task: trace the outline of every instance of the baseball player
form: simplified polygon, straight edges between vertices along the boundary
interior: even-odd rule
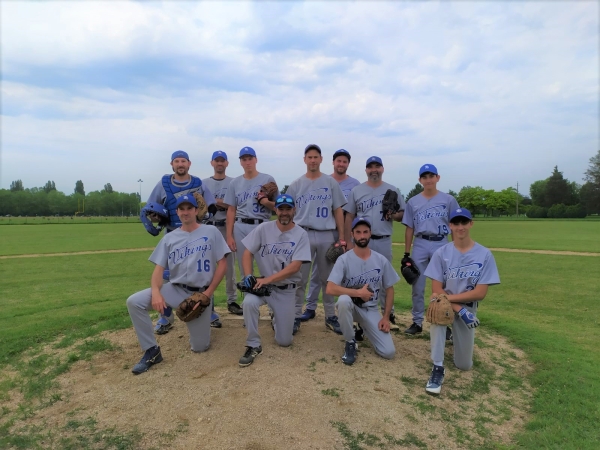
[[[272,324],[275,332],[275,340],[281,346],[288,346],[292,344],[295,313],[295,290],[301,278],[300,269],[303,264],[311,261],[310,245],[306,231],[293,222],[296,209],[293,197],[284,193],[276,198],[275,204],[277,220],[263,223],[254,228],[242,241],[245,248],[242,263],[245,276],[252,275],[253,256],[256,261],[260,274],[265,278],[258,278],[255,288],[259,288],[264,285],[270,285],[272,289],[270,296],[259,297],[250,293],[246,294],[242,304],[247,331],[246,351],[239,361],[241,368],[252,364],[255,358],[262,353],[261,339],[258,332],[259,310],[260,306],[267,303],[272,310],[273,318]]]
[[[193,195],[181,195],[176,202],[176,210],[182,226],[163,237],[149,259],[156,265],[151,278],[151,288],[136,293],[128,298],[126,304],[144,355],[131,371],[136,375],[147,371],[154,364],[161,362],[163,358],[152,329],[152,323],[149,313],[150,308],[163,313],[167,307],[177,308],[180,303],[194,292],[199,291],[211,298],[226,271],[226,255],[230,251],[220,232],[214,226],[197,224],[196,219],[198,205]],[[202,352],[208,349],[210,342],[210,314],[204,313],[199,317],[186,323],[190,336],[191,351]],[[164,269],[170,270],[170,283],[162,284]]]
[[[211,162],[214,172],[213,176],[202,180],[203,184],[214,194],[216,205],[217,213],[210,219],[206,223],[217,227],[225,239],[227,235],[225,224],[226,222],[226,213],[228,208],[223,201],[228,188],[232,180],[231,177],[226,176],[226,170],[228,166],[228,161],[227,154],[222,151],[215,151],[212,156]],[[232,252],[227,255],[227,271],[225,276],[228,311],[233,314],[238,315],[242,315],[244,310],[236,303],[237,297],[235,279],[236,279],[235,268],[235,254]]]
[[[384,169],[381,158],[372,155],[366,162],[367,181],[352,189],[348,198],[348,203],[343,207],[347,214],[345,220],[346,228],[348,234],[354,218],[358,216],[367,218],[372,225],[372,233],[369,245],[371,249],[383,255],[392,263],[392,245],[393,221],[401,222],[405,207],[405,202],[398,188],[382,180]],[[383,215],[382,204],[387,189],[397,190],[400,211],[387,218]],[[389,317],[394,329],[398,329],[395,324],[394,307]],[[385,298],[380,291],[380,307],[384,308]],[[354,244],[349,241],[348,248],[352,248]]]
[[[319,169],[323,159],[320,147],[314,144],[310,144],[304,150],[304,161],[307,167],[307,173],[291,183],[287,191],[296,201],[296,211],[295,222],[307,231],[310,243],[312,261],[316,263],[319,269],[320,283],[321,288],[326,288],[327,280],[333,265],[325,256],[329,247],[337,241],[342,246],[346,247],[342,207],[346,202],[345,198],[338,182],[330,176],[322,173]],[[300,326],[306,287],[310,274],[310,264],[306,264],[301,268],[302,278],[296,293],[296,318],[294,322],[294,334],[299,330]],[[325,293],[323,300],[326,327],[332,330],[338,334],[342,334],[335,311],[335,300],[333,296]],[[337,240],[335,233],[336,229],[338,233]]]
[[[346,343],[342,362],[347,365],[351,365],[355,362],[357,347],[353,325],[354,320],[361,326],[377,354],[387,359],[394,358],[395,348],[391,337],[389,333],[391,325],[389,319],[393,305],[394,291],[393,285],[400,280],[388,259],[368,247],[371,234],[371,225],[368,219],[361,217],[356,217],[351,224],[351,232],[355,245],[353,249],[340,256],[337,260],[328,278],[327,293],[331,295],[339,296],[337,303],[339,321]],[[380,291],[385,299],[385,305],[383,316],[378,309],[378,300]],[[352,287],[361,286],[358,290]],[[358,299],[353,301],[352,296]]]
[[[449,224],[454,242],[447,243],[435,251],[424,275],[432,280],[432,298],[437,294],[446,293],[456,313],[453,326],[454,350],[454,363],[459,370],[470,370],[473,364],[474,330],[479,324],[476,314],[479,302],[485,298],[490,285],[500,284],[500,280],[494,257],[488,249],[472,240],[470,233],[473,223],[471,213],[466,209],[457,208],[449,213]],[[425,391],[431,394],[440,394],[445,372],[444,368],[445,326],[430,324],[431,357],[434,365]]]
[[[214,215],[217,211],[212,193],[203,186],[201,179],[189,174],[191,162],[187,153],[181,150],[176,150],[171,157],[171,166],[174,174],[165,174],[151,192],[148,198],[148,202],[152,202],[164,205],[168,209],[170,222],[166,228],[166,233],[172,231],[181,225],[175,206],[178,198],[183,195],[199,192],[205,199],[210,214]],[[165,334],[173,327],[174,317],[170,308],[166,308],[164,316],[163,314],[156,323],[155,332],[158,334]],[[219,327],[221,326],[218,315],[214,314],[212,318],[212,326]],[[168,280],[169,277],[167,272],[164,279]]]
[[[347,150],[343,149],[339,149],[333,155],[333,163],[334,171],[331,175],[339,184],[346,201],[351,191],[355,186],[361,184],[358,180],[346,174],[350,162],[351,156]],[[323,291],[321,286],[317,263],[314,261],[311,271],[311,275],[308,293],[306,300],[306,308],[300,319],[303,322],[314,318],[319,296],[319,292]],[[334,232],[336,241],[338,240],[337,231]]]
[[[236,253],[240,272],[243,273],[242,260],[245,248],[242,241],[257,225],[270,220],[271,213],[274,209],[274,202],[264,198],[257,200],[257,196],[262,185],[271,182],[276,182],[272,176],[256,171],[257,157],[255,151],[250,147],[243,147],[239,153],[240,162],[245,174],[232,179],[222,203],[228,206],[226,221],[226,228],[227,242],[232,251]]]
[[[402,222],[406,227],[405,232],[405,251],[404,258],[409,258],[412,246],[412,259],[416,264],[421,274],[418,280],[412,287],[412,310],[413,322],[409,328],[405,330],[405,334],[414,335],[422,332],[422,324],[425,312],[424,294],[426,279],[424,272],[435,251],[447,243],[450,231],[449,224],[449,212],[456,210],[459,206],[456,200],[453,196],[437,190],[437,184],[440,179],[437,169],[433,164],[424,164],[419,171],[419,181],[423,186],[424,190],[419,194],[411,198],[407,203]]]

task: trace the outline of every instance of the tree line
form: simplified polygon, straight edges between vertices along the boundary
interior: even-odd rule
[[[68,195],[56,190],[55,181],[48,181],[43,187],[25,188],[21,180],[12,181],[9,189],[0,189],[0,216],[53,216],[58,215],[62,216],[85,215],[120,216],[138,215],[140,206],[140,198],[139,193],[125,193],[115,192],[110,183],[105,184],[104,189],[100,191],[92,191],[86,195],[83,181],[77,180],[73,194]]]

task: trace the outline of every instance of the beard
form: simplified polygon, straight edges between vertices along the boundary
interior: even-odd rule
[[[283,226],[287,225],[292,221],[292,217],[291,215],[289,216],[285,215],[287,216],[280,216],[279,215],[278,220]]]
[[[360,239],[356,241],[355,240],[355,245],[360,248],[366,248],[368,245],[370,241],[370,239],[363,238],[365,239]]]

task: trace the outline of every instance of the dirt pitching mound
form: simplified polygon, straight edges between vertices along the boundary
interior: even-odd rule
[[[389,361],[377,356],[366,341],[360,342],[357,362],[352,366],[344,366],[340,360],[344,346],[343,338],[325,329],[322,309],[315,319],[303,324],[290,348],[277,347],[268,319],[260,322],[263,352],[250,367],[240,368],[237,362],[243,353],[246,334],[241,320],[222,310],[223,328],[212,330],[211,348],[201,355],[190,352],[186,326],[179,321],[167,335],[157,337],[165,360],[140,376],[134,376],[130,370],[142,355],[133,329],[103,334],[118,350],[97,354],[89,361],[80,361],[58,379],[62,400],[38,411],[28,422],[33,426],[50,427],[67,434],[66,422],[94,420],[98,427],[125,433],[136,430],[135,448],[206,449],[294,449],[399,448],[459,449],[491,442],[510,443],[510,437],[525,423],[531,390],[524,378],[530,368],[522,351],[509,346],[505,339],[487,332],[484,324],[477,330],[474,369],[468,372],[460,372],[451,365],[453,346],[446,346],[446,378],[441,395],[437,397],[426,395],[424,388],[430,372],[428,325],[419,337],[408,337],[401,332],[412,321],[408,315],[399,317],[400,332],[392,333],[397,352],[395,359]]]

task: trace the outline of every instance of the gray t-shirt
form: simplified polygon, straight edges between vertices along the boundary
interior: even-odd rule
[[[343,194],[346,199],[347,200],[350,193],[352,189],[360,184],[360,182],[356,179],[352,177],[348,176],[346,179],[339,183],[341,189]]]
[[[233,178],[227,176],[221,180],[217,180],[212,177],[207,178],[202,180],[203,186],[206,186],[214,195],[214,200],[224,199],[229,186]],[[217,221],[226,220],[226,210],[224,211],[218,210],[213,219],[212,220]]]
[[[460,207],[454,197],[448,194],[439,191],[434,197],[427,199],[422,193],[413,197],[407,202],[405,211],[402,222],[406,226],[413,228],[415,236],[426,235],[446,235],[450,234],[449,223],[449,213]]]
[[[278,228],[276,221],[269,221],[259,225],[250,232],[242,241],[243,245],[253,254],[261,275],[267,277],[272,275],[284,269],[290,262],[295,261],[310,262],[311,258],[310,245],[306,231],[300,227],[296,225],[291,230],[283,232]],[[284,280],[278,281],[276,285],[283,285],[291,283],[299,283],[301,279],[301,272],[299,271]]]
[[[396,190],[398,194],[398,202],[400,205],[400,210],[405,210],[405,201],[398,188],[388,183],[384,182],[377,188],[372,188],[365,182],[353,188],[348,198],[348,203],[344,206],[344,210],[358,217],[364,217],[368,218],[371,224],[371,231],[373,235],[385,236],[393,234],[393,220],[384,220],[382,208],[383,199],[387,190],[390,189]]]
[[[334,230],[337,228],[333,211],[345,204],[346,200],[338,182],[329,175],[322,174],[318,179],[312,180],[303,175],[291,183],[286,192],[294,198],[296,203],[296,214],[293,220],[296,224],[317,230]]]
[[[492,285],[501,283],[494,258],[490,250],[477,243],[467,252],[463,254],[457,250],[452,241],[440,248],[434,253],[430,262],[425,271],[425,276],[443,283],[443,289],[449,294],[458,294],[475,289],[478,284]]]
[[[149,258],[150,261],[165,268],[170,270],[170,282],[174,284],[185,284],[189,286],[198,287],[209,286],[214,276],[218,261],[222,259],[230,250],[220,231],[212,225],[200,225],[197,229],[191,232],[184,231],[179,227],[163,237]]]
[[[371,250],[371,256],[366,260],[359,258],[352,249],[339,257],[336,262],[327,280],[343,287],[354,287],[358,286],[363,287],[366,283],[375,292],[369,301],[365,302],[365,306],[374,306],[378,305],[378,299],[380,292],[396,284],[400,279],[388,259],[379,253]]]
[[[257,202],[256,197],[262,185],[271,182],[275,182],[274,177],[260,172],[257,176],[251,179],[246,179],[243,175],[235,178],[231,182],[228,188],[223,201],[228,205],[236,207],[236,218],[242,218],[270,220],[271,214],[271,210],[262,205]]]

